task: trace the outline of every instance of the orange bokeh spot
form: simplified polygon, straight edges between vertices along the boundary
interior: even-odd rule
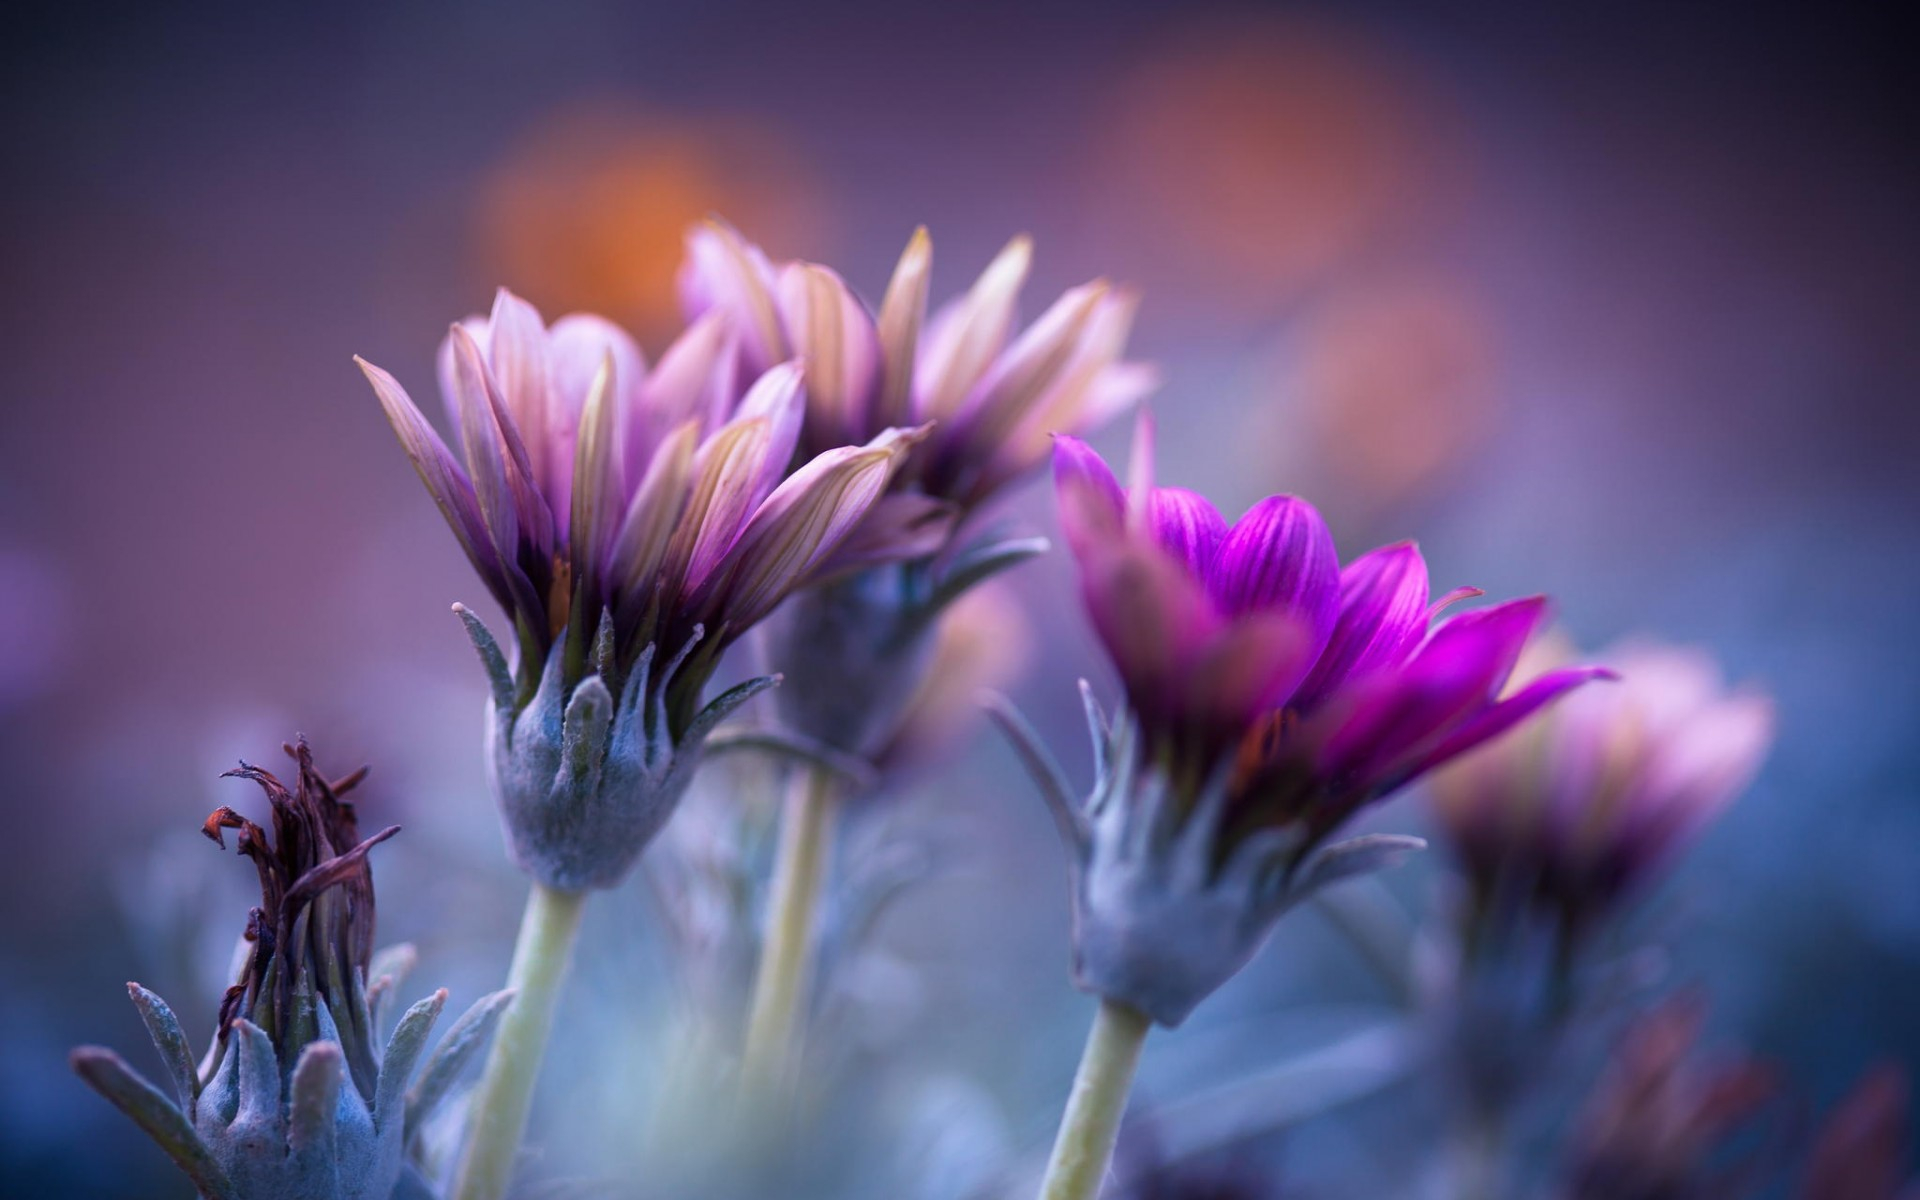
[[[774,128],[746,119],[671,116],[586,106],[552,113],[512,148],[482,187],[478,224],[483,258],[499,281],[524,294],[551,315],[579,309],[598,312],[626,325],[656,352],[681,324],[675,281],[688,227],[716,213],[753,231],[771,251],[822,254],[827,205],[813,174]]]

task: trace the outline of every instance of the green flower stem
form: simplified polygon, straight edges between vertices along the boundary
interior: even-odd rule
[[[1152,1022],[1146,1015],[1112,1000],[1103,1000],[1092,1026],[1054,1146],[1041,1193],[1041,1200],[1095,1200],[1107,1171],[1141,1051]]]
[[[748,1022],[742,1074],[749,1088],[760,1091],[777,1082],[791,1064],[813,957],[815,916],[825,881],[839,803],[838,787],[832,772],[820,765],[801,766],[783,813],[768,916]]]
[[[509,986],[516,993],[501,1020],[481,1082],[472,1100],[463,1152],[452,1193],[456,1200],[500,1200],[508,1191],[535,1084],[580,925],[586,893],[558,891],[533,883],[510,968]]]

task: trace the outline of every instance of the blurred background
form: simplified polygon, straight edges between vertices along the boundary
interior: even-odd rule
[[[503,976],[525,885],[504,859],[478,756],[483,683],[448,605],[482,598],[349,358],[359,352],[426,394],[440,334],[506,283],[552,315],[592,307],[629,325],[656,355],[678,322],[672,279],[687,225],[718,211],[775,254],[831,261],[872,301],[915,224],[933,231],[936,297],[957,293],[1012,233],[1037,239],[1029,312],[1063,287],[1102,274],[1144,291],[1135,352],[1160,365],[1161,479],[1203,488],[1231,512],[1274,490],[1311,495],[1348,551],[1416,536],[1440,586],[1554,594],[1568,632],[1590,647],[1636,631],[1703,646],[1778,698],[1782,733],[1763,775],[1652,899],[1674,979],[1710,993],[1712,1033],[1771,1061],[1816,1112],[1876,1061],[1920,1065],[1920,475],[1920,193],[1909,44],[1862,9],[1754,7],[1736,17],[1663,5],[1267,7],[1149,2],[636,6],[589,0],[437,7],[407,1],[317,6],[16,6],[0,19],[0,307],[0,804],[10,824],[0,885],[0,1189],[14,1196],[185,1197],[162,1157],[65,1067],[71,1044],[100,1041],[151,1067],[123,980],[159,990],[203,1038],[248,904],[252,872],[197,834],[209,809],[258,797],[218,772],[304,731],[334,773],[371,762],[362,812],[406,831],[375,854],[383,937],[420,946],[412,992],[448,985],[460,1007]],[[884,1106],[956,1165],[1045,1149],[1092,1007],[1067,981],[1063,861],[1047,818],[1004,747],[974,731],[943,768],[868,817],[927,850],[846,985],[868,1016],[841,1032],[888,1066]],[[551,1174],[621,1174],[630,1131],[658,1118],[659,1037],[690,988],[646,879],[595,905],[535,1122]],[[1151,1043],[1141,1095],[1174,1097],[1358,1028],[1392,1000],[1328,923],[1305,912],[1190,1026]],[[1305,1195],[1402,1195],[1395,1088],[1238,1143]],[[1087,673],[1112,694],[1057,555],[1013,577],[1033,628],[1017,698],[1085,780],[1074,678]],[[708,773],[689,813],[759,803],[767,780],[743,766]],[[1448,864],[1431,854],[1389,884],[1410,920],[1432,915]],[[1375,813],[1375,828],[1427,829],[1417,796]],[[1013,515],[1051,531],[1047,489],[1028,487]]]

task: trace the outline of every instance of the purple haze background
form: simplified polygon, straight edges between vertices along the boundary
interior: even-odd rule
[[[1659,907],[1675,929],[1677,973],[1711,987],[1716,1025],[1781,1063],[1821,1107],[1873,1060],[1920,1064],[1920,740],[1920,539],[1916,113],[1893,29],[1841,9],[1724,18],[1642,4],[1587,14],[1481,4],[1443,16],[1411,3],[1300,10],[1122,4],[851,5],[831,13],[729,1],[682,9],[568,1],[537,5],[16,9],[4,20],[0,401],[0,802],[13,830],[0,879],[0,1167],[22,1196],[185,1195],[148,1144],[65,1070],[67,1046],[97,1040],[147,1062],[122,980],[137,977],[173,1000],[197,1035],[246,903],[247,871],[197,837],[209,808],[252,799],[216,773],[303,730],[326,763],[375,765],[366,804],[407,831],[375,855],[385,935],[421,944],[417,991],[445,983],[463,1005],[503,972],[523,885],[504,861],[477,750],[484,685],[447,605],[481,596],[349,359],[382,362],[423,395],[443,327],[513,285],[548,313],[607,305],[658,354],[670,304],[663,285],[684,221],[714,207],[779,253],[831,261],[871,298],[915,223],[932,227],[937,293],[959,289],[1012,232],[1037,238],[1036,296],[1102,273],[1144,289],[1135,349],[1161,365],[1161,478],[1206,489],[1230,513],[1272,490],[1304,491],[1330,517],[1344,549],[1418,536],[1440,586],[1554,592],[1566,627],[1589,646],[1635,630],[1705,646],[1779,695],[1782,737],[1758,785],[1684,862]],[[981,737],[909,802],[954,828],[964,865],[889,920],[888,944],[922,970],[926,1009],[955,1014],[927,1061],[973,1072],[1027,1124],[1046,1125],[1071,1069],[1089,1003],[1067,985],[1061,860],[1045,817],[1001,746]],[[1042,636],[1017,698],[1084,772],[1071,679],[1101,670],[1058,554],[1018,576]],[[1304,916],[1195,1025],[1219,1038],[1278,1003],[1366,998],[1370,984],[1326,929]],[[571,1000],[576,1017],[614,993],[641,994],[666,969],[637,883],[589,919],[601,953]],[[1378,1143],[1362,1112],[1288,1154],[1302,1178],[1331,1178]],[[1434,856],[1393,885],[1419,906],[1445,864]],[[1051,532],[1048,489],[1027,488],[1018,514]],[[1416,801],[1396,801],[1376,824],[1424,828]]]

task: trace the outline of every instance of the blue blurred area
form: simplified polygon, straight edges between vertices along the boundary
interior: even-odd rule
[[[504,860],[477,753],[483,685],[447,605],[479,595],[349,359],[363,353],[424,394],[443,327],[509,284],[549,313],[599,306],[663,347],[680,229],[717,209],[779,253],[833,261],[871,299],[916,223],[934,232],[936,293],[953,294],[1013,232],[1037,238],[1036,296],[1102,274],[1145,292],[1135,347],[1163,367],[1160,474],[1236,508],[1277,489],[1311,495],[1349,552],[1418,536],[1440,585],[1555,594],[1566,627],[1589,646],[1635,631],[1706,646],[1779,697],[1783,733],[1767,770],[1651,905],[1680,978],[1708,986],[1719,1031],[1779,1063],[1817,1107],[1880,1058],[1920,1067],[1920,625],[1918,161],[1901,42],[1864,9],[1681,14],[1664,6],[1276,9],[1139,3],[648,7],[572,0],[541,4],[15,8],[3,20],[1,190],[0,801],[12,823],[0,885],[0,1163],[10,1196],[185,1196],[151,1147],[66,1071],[67,1047],[97,1040],[147,1063],[121,981],[138,977],[207,1028],[250,875],[193,833],[211,807],[254,799],[216,773],[302,730],[333,765],[375,764],[364,807],[407,828],[375,855],[385,936],[420,944],[419,991],[446,984],[463,1006],[504,972],[523,884]],[[951,867],[888,914],[881,938],[911,984],[891,1055],[987,1104],[1019,1149],[1046,1138],[1090,1011],[1065,980],[1065,890],[1051,828],[1001,745],[976,737],[957,766],[920,781],[897,819],[936,832]],[[674,967],[639,882],[596,910],[553,1071],[600,1063],[618,1039],[632,1072],[591,1085],[591,1121],[549,1087],[537,1126],[557,1155],[602,1156],[639,1110]],[[1283,1047],[1285,1007],[1382,1004],[1351,951],[1305,913],[1215,1006],[1149,1051],[1146,1094]],[[1105,680],[1057,555],[1018,576],[1041,636],[1018,698],[1084,772],[1074,678]],[[1286,1169],[1331,1194],[1382,1194],[1377,1100],[1285,1145]],[[1409,909],[1429,911],[1445,865],[1436,855],[1391,883]],[[1383,829],[1425,826],[1409,798],[1372,818]],[[1032,488],[1016,514],[1051,530],[1051,503]],[[696,803],[727,805],[725,774]]]

